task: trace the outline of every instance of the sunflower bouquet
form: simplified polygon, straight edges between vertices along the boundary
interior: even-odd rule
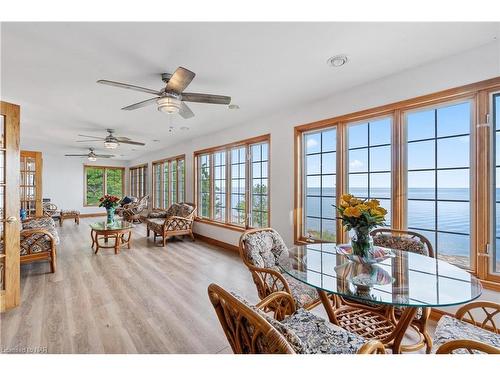
[[[372,246],[369,234],[373,228],[380,226],[385,224],[385,217],[387,210],[380,206],[380,202],[375,199],[359,199],[350,194],[342,195],[338,206],[334,206],[339,213],[339,217],[342,221],[346,231],[353,231],[354,235],[351,239],[352,250],[353,254],[362,257],[368,257]]]

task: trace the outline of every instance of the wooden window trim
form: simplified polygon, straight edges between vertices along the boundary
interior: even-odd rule
[[[169,157],[153,161],[151,171],[152,171],[151,176],[151,206],[153,210],[164,210],[170,207],[162,207],[163,205],[165,192],[164,185],[164,163],[171,163],[172,161],[176,161],[178,166],[179,161],[183,161],[183,172],[184,176],[182,185],[184,194],[184,199],[185,201],[186,182],[185,173],[186,167],[185,154],[182,154],[171,157]],[[160,192],[160,207],[156,207],[156,196],[155,173],[155,166],[161,165],[160,184],[161,187]],[[171,204],[170,189],[170,165],[168,170],[169,176],[168,175],[169,180],[167,190],[168,197],[167,201]],[[177,201],[179,198],[179,193],[181,184],[179,184],[179,173],[177,173],[176,178],[177,180],[176,189]]]
[[[86,174],[88,168],[101,169],[103,170],[103,195],[105,195],[107,190],[107,183],[106,170],[111,169],[117,170],[121,170],[122,180],[122,194],[125,194],[125,167],[113,166],[98,165],[88,164],[83,165],[84,170],[83,177],[84,181],[83,202],[83,207],[97,207],[98,204],[93,205],[91,204],[87,204],[87,172]]]
[[[490,242],[492,229],[490,223],[492,186],[490,186],[492,169],[491,163],[492,151],[491,144],[492,128],[480,125],[486,123],[486,114],[491,111],[490,97],[492,93],[500,91],[500,76],[490,79],[413,98],[377,107],[297,126],[294,129],[294,240],[297,245],[311,242],[302,236],[303,206],[302,200],[303,188],[302,166],[303,160],[302,139],[303,133],[337,126],[337,198],[346,191],[346,134],[347,123],[357,122],[384,116],[391,116],[393,125],[391,154],[392,158],[392,195],[391,199],[392,225],[394,229],[404,229],[406,225],[406,153],[404,115],[408,111],[460,100],[471,100],[473,123],[470,135],[471,149],[471,203],[472,207],[471,224],[471,248],[476,249],[471,255],[471,272],[482,280],[485,287],[489,289],[500,290],[500,274],[493,274],[491,270],[491,254],[487,254],[487,246]],[[337,236],[340,242],[347,241],[346,234],[342,232],[341,224],[337,223]]]
[[[195,220],[198,222],[232,230],[243,232],[248,229],[252,229],[249,225],[249,195],[250,173],[249,152],[251,145],[262,143],[268,143],[268,207],[267,214],[269,227],[271,224],[271,177],[270,173],[271,169],[271,134],[266,134],[214,147],[207,148],[199,150],[193,152],[193,169],[194,175],[193,184],[194,198],[197,209]],[[231,214],[231,192],[227,192],[231,185],[231,161],[230,154],[232,149],[241,147],[245,147],[246,160],[245,161],[245,177],[246,181],[245,198],[246,202],[245,207],[245,225],[237,225],[230,222]],[[226,209],[225,222],[218,221],[214,219],[214,195],[213,170],[214,166],[213,159],[214,153],[223,151],[226,153]],[[199,203],[199,172],[198,174],[199,163],[198,159],[203,155],[208,155],[211,161],[210,166],[211,171],[210,178],[210,204],[209,208],[210,218],[203,218],[198,215],[200,208]]]
[[[132,190],[132,175],[133,171],[139,170],[143,170],[144,177],[143,182],[144,182],[144,186],[142,190],[145,191],[143,195],[147,194],[148,189],[147,188],[147,181],[148,167],[148,163],[143,163],[143,164],[132,166],[128,168],[129,170],[129,174],[128,185],[129,187],[128,192],[131,196],[133,194]]]

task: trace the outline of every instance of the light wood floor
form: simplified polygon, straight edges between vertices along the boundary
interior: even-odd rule
[[[208,297],[207,287],[212,282],[239,293],[253,302],[258,299],[248,270],[241,263],[236,253],[214,247],[200,241],[193,242],[189,239],[168,243],[166,248],[158,247],[145,237],[145,227],[138,224],[133,233],[132,249],[124,249],[117,255],[110,249],[100,249],[98,254],[94,255],[90,247],[90,231],[88,224],[98,219],[84,219],[78,227],[72,221],[65,222],[63,228],[58,228],[61,240],[58,250],[58,268],[56,274],[50,274],[48,262],[23,265],[21,270],[22,302],[21,306],[0,316],[1,346],[5,348],[46,347],[49,353],[206,353],[231,352]]]
[[[229,290],[235,291],[252,302],[257,302],[257,295],[248,270],[244,267],[236,253],[209,245],[198,240],[194,242],[189,240],[169,242],[166,248],[158,247],[145,237],[145,226],[137,225],[133,232],[132,250],[124,249],[116,256],[112,249],[101,249],[96,256],[90,248],[90,231],[88,224],[98,219],[83,219],[79,227],[68,220],[59,231],[61,242],[58,248],[58,268],[56,274],[50,274],[48,262],[23,265],[21,270],[22,298],[21,306],[0,316],[0,348],[28,348],[45,350],[49,353],[231,353],[230,349],[208,298],[207,288],[210,283],[216,283]],[[326,317],[320,305],[313,312]]]

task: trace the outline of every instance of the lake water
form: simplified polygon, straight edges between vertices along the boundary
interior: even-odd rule
[[[421,201],[416,199],[435,199],[436,191],[431,188],[409,188],[408,193],[408,228],[419,228],[418,232],[426,236],[440,253],[451,255],[468,256],[470,251],[470,202],[446,202],[438,201],[437,206],[435,201]],[[306,210],[308,216],[320,216],[320,206],[322,206],[322,217],[334,217],[334,208],[330,205],[334,203],[335,190],[331,188],[323,188],[323,196],[329,196],[333,198],[323,198],[322,205],[319,198],[307,197]],[[440,188],[437,192],[437,198],[447,200],[469,200],[470,190],[465,188]],[[380,200],[382,206],[389,211],[387,218],[390,222],[390,189],[384,188],[371,188],[371,195]],[[358,197],[367,196],[367,189],[361,188],[351,188],[349,192]],[[308,188],[308,196],[320,195],[320,188]],[[432,232],[437,229],[441,231],[459,233],[459,234]],[[500,228],[496,231],[500,232]]]

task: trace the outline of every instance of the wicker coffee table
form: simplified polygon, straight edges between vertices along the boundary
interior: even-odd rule
[[[133,225],[129,222],[120,220],[117,220],[110,224],[105,221],[90,224],[91,230],[92,245],[91,246],[93,250],[95,246],[95,253],[96,255],[100,248],[114,248],[115,254],[119,254],[121,246],[126,246],[129,250],[131,247],[131,237]],[[113,244],[108,244],[110,238],[115,240]],[[105,243],[100,243],[101,241]]]

